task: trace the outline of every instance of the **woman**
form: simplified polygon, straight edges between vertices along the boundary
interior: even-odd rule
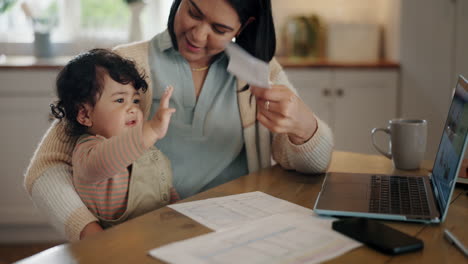
[[[275,50],[275,37],[270,0],[174,0],[168,22],[168,30],[156,36],[152,40],[116,47],[116,52],[135,61],[142,71],[146,72],[149,86],[141,101],[146,119],[157,106],[165,88],[169,84],[175,87],[170,106],[177,110],[173,117],[166,137],[155,145],[170,159],[174,169],[174,186],[183,198],[271,165],[271,156],[284,168],[309,173],[323,172],[328,165],[331,155],[333,142],[331,132],[327,125],[315,116],[296,94],[280,66],[273,57]],[[34,156],[26,174],[25,185],[33,200],[38,207],[49,214],[54,225],[71,240],[81,239],[102,230],[96,219],[86,208],[74,190],[71,182],[70,156],[76,139],[66,137],[61,124],[54,124],[46,134]],[[262,60],[270,63],[270,80],[273,84],[271,89],[250,87],[227,72],[228,59],[224,52],[224,46],[234,38],[243,49]]]

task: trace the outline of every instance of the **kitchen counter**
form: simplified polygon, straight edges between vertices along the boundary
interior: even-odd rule
[[[399,63],[387,61],[380,61],[373,63],[350,63],[332,62],[325,59],[294,59],[282,57],[277,57],[280,64],[285,68],[347,68],[352,69],[356,68],[361,69],[375,69],[384,68],[399,69],[400,65]],[[0,55],[0,69],[60,69],[73,57],[67,56],[62,56],[47,58],[37,58],[33,56],[10,56]]]
[[[359,63],[341,62],[337,62],[329,61],[325,59],[309,59],[295,58],[277,57],[278,62],[285,68],[338,68],[361,69],[400,69],[400,64],[395,62],[387,61],[383,61]]]

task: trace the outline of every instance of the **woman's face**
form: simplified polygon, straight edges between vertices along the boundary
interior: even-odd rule
[[[174,25],[174,31],[178,45],[178,49],[181,54],[188,62],[201,64],[197,66],[205,66],[213,56],[223,51],[227,43],[233,39],[241,27],[240,20],[234,8],[225,0],[182,0],[175,16]]]

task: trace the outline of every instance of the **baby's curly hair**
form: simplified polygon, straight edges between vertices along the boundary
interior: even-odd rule
[[[124,58],[109,50],[105,49],[93,49],[75,57],[61,70],[57,77],[56,86],[58,101],[50,105],[52,114],[59,120],[65,119],[67,122],[67,133],[71,136],[78,136],[87,132],[87,127],[79,123],[76,118],[81,107],[85,104],[89,104],[94,106],[102,93],[104,86],[104,77],[106,73],[115,81],[122,84],[127,84],[131,83],[136,90],[146,92],[148,86],[145,74],[138,72],[134,62]]]

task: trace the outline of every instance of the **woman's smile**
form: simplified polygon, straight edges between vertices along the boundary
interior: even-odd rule
[[[185,39],[184,37],[186,44],[186,46],[189,51],[193,53],[196,53],[201,52],[202,48],[195,45],[187,38],[187,36],[185,36]]]

